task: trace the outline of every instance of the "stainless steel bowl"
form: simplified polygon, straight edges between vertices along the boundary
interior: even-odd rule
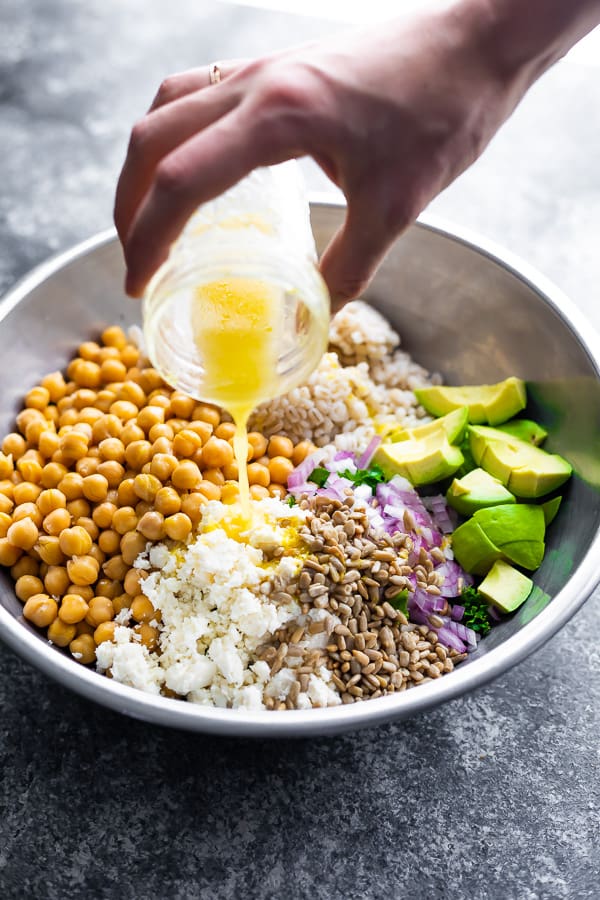
[[[576,468],[560,512],[549,532],[545,560],[535,576],[535,591],[518,613],[494,629],[472,657],[451,674],[407,692],[349,706],[321,710],[269,712],[211,709],[151,695],[119,684],[79,665],[25,622],[8,573],[0,572],[0,637],[29,662],[82,695],[131,716],[164,725],[219,734],[266,737],[329,734],[404,718],[473,690],[517,664],[549,639],[580,607],[600,578],[600,343],[588,322],[552,284],[521,262],[483,240],[425,218],[396,243],[366,296],[399,328],[405,348],[430,369],[439,370],[450,383],[497,381],[512,373],[529,381],[530,413],[549,430],[548,447],[566,456]],[[0,308],[1,385],[0,434],[9,432],[25,391],[47,372],[64,366],[79,342],[94,335],[107,323],[130,324],[139,321],[140,307],[122,293],[123,269],[119,245],[110,230],[39,266],[6,296]],[[313,202],[313,223],[318,245],[322,248],[344,217],[338,203]]]

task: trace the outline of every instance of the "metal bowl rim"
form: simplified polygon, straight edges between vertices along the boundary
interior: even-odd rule
[[[268,738],[321,735],[368,727],[397,718],[405,718],[476,689],[507,671],[543,645],[575,614],[600,581],[600,569],[596,562],[600,552],[600,530],[595,536],[585,556],[565,586],[535,618],[507,640],[478,659],[442,678],[401,694],[390,695],[363,703],[331,708],[272,712],[223,709],[199,706],[151,694],[117,683],[83,667],[26,629],[4,607],[0,607],[0,637],[23,658],[60,683],[94,701],[130,716],[161,725],[224,735]],[[434,215],[422,215],[417,222],[417,226],[469,247],[520,279],[548,304],[574,334],[585,350],[600,380],[600,339],[591,324],[559,288],[530,265],[486,238]],[[33,269],[7,292],[0,307],[0,323],[34,289],[66,265],[115,240],[116,231],[112,228],[99,233],[67,250],[56,254]],[[313,195],[310,203],[321,207],[344,208],[344,203],[326,195]]]

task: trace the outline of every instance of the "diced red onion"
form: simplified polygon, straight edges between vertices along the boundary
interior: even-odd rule
[[[372,439],[364,452],[360,457],[358,461],[358,469],[366,469],[370,464],[374,455],[382,440],[381,437],[376,435]]]
[[[468,647],[469,651],[475,650],[477,647],[477,636],[475,632],[460,622],[454,621],[450,621],[446,627],[460,638]]]
[[[438,640],[445,645],[461,653],[465,652],[465,646],[462,640],[458,637],[454,631],[450,630],[449,625],[447,625],[437,630]]]
[[[289,475],[287,484],[289,489],[297,489],[297,485],[299,485],[307,482],[314,469],[319,465],[323,458],[324,452],[322,449],[318,449],[306,457]]]
[[[502,621],[502,617],[498,610],[491,603],[487,609],[490,616],[492,618],[497,622]]]
[[[451,612],[451,616],[454,621],[461,621],[464,615],[465,609],[464,607],[458,604],[452,606]]]

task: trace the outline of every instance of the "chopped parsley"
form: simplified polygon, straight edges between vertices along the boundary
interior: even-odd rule
[[[294,496],[290,494],[285,500],[284,502],[290,507],[297,505],[297,502]]]
[[[360,485],[367,484],[374,493],[377,484],[385,482],[386,478],[382,470],[379,465],[375,464],[367,469],[358,469],[355,473],[348,470],[340,472],[340,476],[349,480],[353,483],[355,487]]]
[[[328,479],[330,474],[329,470],[323,467],[316,467],[308,477],[308,481],[315,483],[319,487],[324,487]]]
[[[465,588],[457,599],[459,605],[463,606],[465,610],[461,623],[484,636],[490,631],[492,624],[488,609],[489,602],[474,588],[469,586]]]
[[[395,609],[403,613],[405,617],[409,616],[407,607],[409,594],[408,588],[404,588],[389,601],[391,606]]]

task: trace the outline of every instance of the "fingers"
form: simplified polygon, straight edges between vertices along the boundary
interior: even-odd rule
[[[364,195],[350,200],[345,222],[335,235],[321,257],[320,270],[330,292],[333,312],[337,311],[346,302],[356,297],[365,289],[390,245],[401,229],[390,231],[385,225],[380,214],[380,206]]]
[[[253,116],[251,105],[242,104],[216,122],[207,130],[196,135],[165,158],[156,170],[154,179],[126,237],[124,247],[127,268],[126,291],[133,296],[141,296],[150,277],[167,257],[171,243],[176,239],[188,219],[200,203],[210,200],[222,193],[259,165],[269,164],[285,158],[285,153],[278,155]]]
[[[221,82],[248,63],[247,59],[234,59],[207,65],[169,76],[163,80],[148,112],[152,112],[169,103],[189,94],[213,85],[211,81],[211,69],[213,65],[218,66]]]
[[[211,90],[194,92],[180,97],[148,114],[133,128],[125,162],[118,182],[115,201],[114,217],[119,237],[124,241],[140,203],[150,187],[157,167],[162,159],[190,138],[229,112],[238,102],[237,91],[225,90],[215,87]]]

